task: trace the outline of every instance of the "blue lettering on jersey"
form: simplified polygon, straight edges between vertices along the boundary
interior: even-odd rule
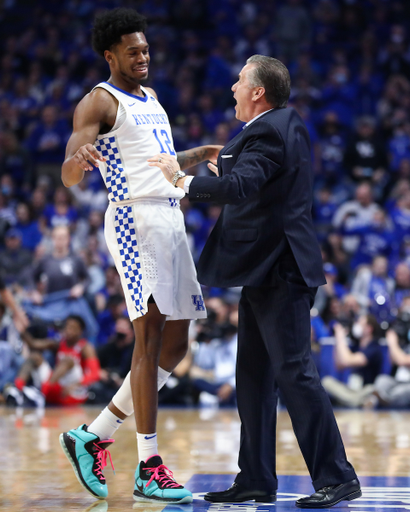
[[[132,114],[133,117],[135,121],[136,125],[140,125],[145,124],[145,125],[156,124],[169,125],[168,120],[166,115],[164,114]]]
[[[204,301],[201,295],[192,295],[192,300],[196,311],[205,311]]]

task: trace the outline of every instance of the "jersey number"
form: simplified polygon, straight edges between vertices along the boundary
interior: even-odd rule
[[[166,130],[161,130],[160,134],[164,142],[168,149],[168,151],[165,149],[157,133],[157,129],[153,129],[153,132],[156,139],[160,146],[160,152],[163,153],[168,153],[175,156],[176,154],[174,150],[172,148],[171,142],[167,133]]]

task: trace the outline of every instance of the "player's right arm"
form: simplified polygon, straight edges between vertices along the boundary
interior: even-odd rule
[[[108,127],[108,131],[114,124],[116,115],[117,107],[116,99],[103,89],[98,88],[83,98],[77,106],[74,113],[73,128],[73,132],[67,144],[65,161],[62,166],[62,179],[63,183],[66,187],[70,187],[82,181],[85,171],[91,171],[94,166],[98,167],[100,161],[106,160],[93,146],[97,136],[101,132],[103,127]]]

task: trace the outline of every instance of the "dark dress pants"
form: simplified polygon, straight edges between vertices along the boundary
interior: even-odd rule
[[[277,490],[276,461],[276,426],[277,392],[279,388],[284,398],[298,443],[309,471],[315,491],[324,486],[346,482],[356,477],[353,467],[347,460],[343,444],[330,401],[321,384],[319,376],[311,355],[310,344],[310,311],[317,289],[307,287],[292,256],[276,265],[270,287],[244,287],[239,305],[239,322],[237,368],[237,402],[242,425],[239,458],[240,472],[234,481],[247,488],[271,492]]]

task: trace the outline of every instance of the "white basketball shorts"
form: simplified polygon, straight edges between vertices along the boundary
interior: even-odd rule
[[[122,201],[120,204],[110,203],[105,216],[105,235],[107,244],[121,279],[129,315],[131,321],[146,314],[149,308],[148,299],[152,295],[161,313],[167,316],[167,320],[194,319],[207,317],[200,286],[197,280],[196,271],[187,240],[183,215],[179,207],[179,201],[175,199],[157,198]]]

